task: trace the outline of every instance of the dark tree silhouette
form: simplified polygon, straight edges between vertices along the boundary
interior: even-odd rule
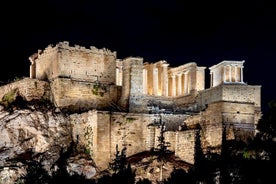
[[[157,155],[157,158],[160,163],[160,176],[159,181],[162,182],[163,180],[163,167],[165,162],[166,162],[169,155],[169,154],[173,153],[167,148],[170,146],[170,143],[165,141],[165,139],[164,134],[166,130],[165,121],[162,120],[162,116],[160,115],[159,121],[156,121],[155,119],[154,125],[160,128],[160,136],[158,136],[158,144],[156,149],[154,150]]]
[[[109,163],[109,166],[116,174],[121,171],[126,170],[127,162],[126,155],[125,151],[126,153],[126,149],[125,147],[121,150],[121,154],[120,151],[118,149],[118,145],[116,145],[116,150],[115,157],[112,162]]]
[[[24,176],[20,178],[19,178],[18,182],[21,181],[23,181],[24,184],[49,184],[51,180],[51,178],[47,171],[43,168],[42,164],[36,161],[32,160],[33,161],[27,161],[27,174]]]
[[[75,154],[74,152],[75,150],[74,148],[76,147],[75,142],[72,141],[70,144],[69,148],[65,151],[61,150],[60,152],[60,156],[56,163],[58,167],[58,171],[54,172],[51,180],[51,184],[58,184],[62,183],[71,184],[75,184],[79,183],[86,184],[94,184],[94,181],[90,179],[86,179],[85,176],[76,174],[72,175],[69,174],[66,168],[67,163],[67,159],[71,156]]]
[[[115,157],[111,163],[110,162],[109,166],[114,172],[112,175],[111,179],[112,183],[129,184],[134,184],[135,182],[135,172],[132,171],[131,166],[127,161],[126,156],[126,150],[125,146],[121,151],[121,154],[120,151],[118,149],[118,145],[116,145],[116,150]]]
[[[195,182],[192,176],[193,175],[191,175],[185,171],[186,170],[174,168],[170,175],[170,177],[165,180],[164,183],[165,184],[184,184],[182,183],[189,184],[194,184]]]

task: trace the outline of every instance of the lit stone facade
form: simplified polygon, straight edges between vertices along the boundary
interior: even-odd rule
[[[227,139],[241,139],[245,140],[250,136],[254,135],[256,125],[261,116],[261,86],[248,85],[243,80],[243,67],[244,61],[223,61],[209,68],[210,72],[210,88],[205,89],[205,66],[197,66],[196,62],[185,63],[177,67],[170,67],[168,62],[163,60],[154,63],[146,62],[141,57],[130,57],[123,59],[118,59],[116,53],[105,49],[98,49],[94,47],[86,48],[78,46],[70,46],[68,42],[61,42],[54,46],[50,45],[44,51],[40,50],[29,58],[31,62],[30,69],[30,78],[1,87],[0,97],[2,98],[9,90],[18,89],[18,93],[23,97],[27,95],[27,100],[36,99],[42,96],[41,91],[45,92],[43,98],[49,98],[58,108],[75,112],[81,112],[79,122],[74,122],[73,130],[75,139],[91,149],[91,154],[95,161],[101,168],[105,168],[114,155],[116,144],[121,148],[126,147],[128,156],[157,147],[160,130],[153,122],[163,120],[166,125],[165,139],[171,143],[170,149],[180,158],[193,164],[195,133],[200,129],[203,149],[210,147],[217,148],[221,145],[223,128],[226,128]],[[89,140],[84,136],[85,130],[91,128],[91,134]],[[26,81],[33,84],[31,88],[22,87]],[[36,91],[34,86],[38,86],[40,90]]]
[[[211,87],[214,87],[219,85],[223,83],[244,83],[243,80],[243,65],[244,61],[224,61],[220,63],[211,67],[210,68],[210,76],[211,82],[210,80]]]

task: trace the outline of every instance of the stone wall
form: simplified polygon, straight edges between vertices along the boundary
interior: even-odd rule
[[[76,45],[73,47],[69,46],[69,42],[61,42],[54,46],[50,45],[42,51],[40,51],[31,57],[32,65],[30,66],[36,69],[31,69],[31,71],[35,71],[37,79],[45,80],[55,78],[59,76],[66,77],[70,77],[75,79],[91,81],[99,81],[105,83],[112,84],[116,84],[116,52],[112,52],[106,49],[98,49],[94,47],[90,47],[90,49]]]
[[[226,127],[226,136],[227,140],[231,140],[238,139],[242,134],[246,135],[246,134],[251,136],[254,135],[255,128],[253,122],[257,121],[255,120],[255,108],[253,103],[246,103],[226,102],[220,101],[222,102],[215,102],[208,104],[208,106],[205,110],[200,112],[200,114],[188,117],[185,121],[187,126],[191,126],[199,123],[202,129],[202,133],[203,147],[207,148],[208,146],[215,147],[220,145],[222,140],[222,132],[224,127]]]
[[[243,84],[224,84],[201,91],[200,90],[196,100],[199,106],[203,108],[208,104],[219,101],[231,101],[243,103],[253,103],[256,108],[260,110],[260,91],[261,87],[259,86],[255,86]]]
[[[120,101],[120,106],[130,111],[131,112],[138,112],[142,111],[143,101],[142,103],[143,97],[142,99],[143,93],[143,59],[141,58],[133,58],[131,57],[124,60],[123,61],[123,76],[122,95]]]
[[[36,56],[33,60],[31,67],[35,68],[30,70],[34,71],[33,73],[33,77],[40,80],[45,80],[50,79],[59,75],[60,75],[58,63],[59,59],[59,54],[58,49],[59,48],[55,47],[48,46],[43,52],[39,51],[36,55]]]
[[[104,111],[99,111],[93,110],[86,113],[70,115],[70,119],[73,129],[73,136],[75,141],[79,143],[85,150],[89,152],[99,168],[105,169],[115,156],[116,146],[117,145],[120,152],[125,146],[126,150],[126,155],[129,156],[158,147],[158,138],[160,135],[160,128],[153,122],[159,122],[160,118],[160,115],[150,114],[127,113]],[[176,132],[186,117],[185,115],[162,115],[162,119],[165,123],[168,130],[165,134],[165,141],[170,143],[169,150],[175,151],[177,142],[176,137]]]
[[[178,131],[176,134],[176,136],[175,155],[180,158],[180,159],[192,164],[194,163],[194,153],[195,135],[195,130],[189,130],[185,131]]]
[[[254,103],[255,106],[259,108],[260,108],[261,104],[260,93],[261,95],[261,86],[247,85],[222,85],[223,89],[222,99],[224,101],[233,101],[237,102]]]
[[[117,104],[118,102],[120,91],[120,87],[113,85],[98,84],[93,82],[81,81],[65,78],[56,78],[51,84],[51,90],[53,94],[53,100],[56,106],[62,108],[69,108],[72,110],[86,110],[95,108],[96,109],[107,109],[111,110],[113,104]]]
[[[16,93],[22,97],[23,97],[23,99],[27,101],[45,99],[49,99],[50,97],[49,85],[47,82],[36,79],[24,78],[24,79],[16,81],[0,87],[0,101],[3,100],[4,95],[8,94],[9,93]]]

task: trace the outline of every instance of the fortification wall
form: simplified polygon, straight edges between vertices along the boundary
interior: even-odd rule
[[[138,112],[142,111],[143,105],[142,99],[143,93],[143,60],[142,58],[138,58],[130,57],[122,61],[123,63],[123,78],[122,91],[122,95],[120,101],[120,107],[121,105],[124,109],[128,109],[130,113],[131,112]]]
[[[255,122],[254,117],[255,119],[254,113],[255,115],[255,108],[253,103],[247,103],[229,102],[223,102],[222,105],[223,113],[222,111],[223,120],[222,120],[223,122],[234,123],[252,124],[252,122]]]
[[[40,53],[38,53],[37,58],[36,57],[34,64],[31,66],[36,68],[34,74],[36,79],[43,80],[52,79],[50,78],[56,77],[61,74],[60,73],[58,67],[58,61],[59,57],[58,53],[58,49],[59,48],[50,46],[46,48],[42,54]]]
[[[222,100],[225,101],[231,101],[240,102],[253,103],[255,106],[260,108],[261,104],[260,102],[261,86],[245,85],[223,85],[222,88]]]
[[[205,106],[213,102],[223,101],[227,101],[245,103],[253,103],[256,108],[260,110],[260,86],[256,86],[241,84],[223,84],[225,85],[220,85],[215,87],[200,91],[196,99],[197,102],[200,107],[204,109]]]
[[[196,124],[200,124],[202,131],[203,148],[207,148],[208,146],[215,147],[220,145],[222,140],[222,136],[223,128],[226,127],[226,136],[227,140],[231,140],[238,139],[243,139],[243,141],[246,136],[250,136],[254,135],[254,130],[255,128],[253,122],[255,122],[255,108],[253,103],[248,103],[226,102],[216,102],[208,104],[207,108],[203,111],[202,111],[197,115],[191,116],[185,120],[186,126],[192,126]]]
[[[194,154],[195,136],[196,130],[188,130],[186,131],[180,131],[176,132],[176,139],[175,152],[175,156],[179,157],[180,159],[192,164],[194,163]]]
[[[103,169],[107,167],[109,162],[115,157],[116,145],[118,145],[118,150],[121,151],[125,146],[126,150],[126,155],[129,156],[148,150],[148,151],[154,148],[157,148],[159,143],[158,138],[160,135],[160,127],[154,125],[154,122],[159,122],[161,116],[153,114],[123,113],[119,112],[101,111],[91,110],[86,113],[69,115],[72,126],[74,140],[79,143],[80,147],[88,152],[93,158],[98,166]],[[186,117],[185,115],[167,115],[162,115],[162,119],[165,123],[166,127],[169,131],[165,132],[164,136],[166,141],[170,143],[169,150],[175,151],[177,143],[176,134],[178,128],[183,122]]]
[[[134,96],[130,99],[135,102],[135,108],[136,109],[132,108],[132,112],[149,113],[153,113],[158,111],[165,110],[166,113],[176,113],[174,112],[183,113],[186,111],[196,111],[198,110],[198,106],[195,102],[195,97],[197,93],[194,89],[190,94],[183,96],[178,97],[162,96],[140,95],[132,95]],[[132,103],[131,100],[130,103]]]
[[[61,42],[54,46],[48,46],[44,51],[40,51],[35,59],[35,64],[36,78],[44,80],[49,79],[55,78],[59,76],[66,77],[70,77],[81,80],[94,81],[98,80],[98,81],[106,83],[115,84],[116,82],[116,52],[112,52],[107,49],[98,49],[94,47],[90,47],[90,49],[76,45],[73,47],[69,46],[69,42]]]
[[[0,87],[0,100],[3,99],[3,98],[6,94],[15,95],[14,97],[16,97],[16,95],[20,95],[25,100],[29,101],[33,100],[48,99],[50,98],[49,84],[47,82],[38,80],[36,79],[24,78],[24,79],[16,81]]]
[[[56,106],[62,108],[70,108],[70,110],[82,110],[95,109],[107,109],[111,110],[113,104],[117,104],[118,99],[120,94],[120,86],[108,85],[98,86],[98,84],[92,82],[82,81],[75,80],[66,78],[57,78],[51,82],[51,89],[53,96],[53,100]]]
[[[186,111],[198,111],[198,108],[196,103],[195,102],[196,96],[198,92],[196,90],[192,90],[189,94],[184,96],[178,97],[176,97],[173,99],[175,107],[175,110],[179,112],[183,112],[184,113]]]

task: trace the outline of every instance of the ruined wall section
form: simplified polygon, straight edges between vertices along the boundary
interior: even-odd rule
[[[222,112],[222,116],[223,120],[222,121],[226,127],[228,131],[227,132],[228,137],[226,138],[229,138],[237,140],[241,140],[246,142],[248,138],[252,138],[255,134],[255,128],[256,124],[253,122],[257,122],[255,114],[255,108],[253,103],[244,103],[228,102],[224,102],[223,104],[222,102],[222,107],[223,111]],[[233,136],[231,138],[229,135],[232,131]]]
[[[241,140],[246,141],[246,137],[250,137],[254,135],[255,127],[255,109],[254,104],[250,103],[246,103],[230,102],[220,101],[222,102],[215,102],[208,104],[208,107],[203,111],[202,111],[197,115],[191,116],[184,121],[186,126],[190,127],[196,124],[199,124],[201,128],[202,138],[203,142],[202,143],[203,148],[207,148],[208,146],[212,147],[216,147],[221,145],[222,137],[222,133],[225,126],[226,130],[226,136],[227,140]]]
[[[78,145],[77,149],[81,152],[88,154],[92,157],[96,164],[99,169],[106,169],[111,161],[111,153],[110,146],[111,148],[110,142],[111,144],[110,138],[111,134],[110,133],[110,112],[104,111],[99,112],[95,110],[92,110],[85,113],[77,114],[72,114],[69,116],[72,128],[73,139]]]
[[[102,83],[111,84],[116,84],[116,54],[109,51],[105,49],[99,49],[92,47],[89,49],[77,46],[74,47],[60,48],[59,65],[61,75],[68,76],[72,78],[79,79],[86,81],[97,81]]]
[[[97,146],[95,141],[96,141],[95,137],[97,130],[97,112],[94,110],[92,110],[87,112],[79,114],[79,113],[70,114],[69,118],[70,124],[72,128],[72,136],[75,143],[77,143],[77,149],[82,152],[89,154],[93,157],[94,157],[94,151]]]
[[[27,101],[36,100],[46,100],[50,99],[50,90],[48,82],[42,81],[41,81],[37,79],[24,78],[24,79],[10,83],[6,85],[0,87],[0,101],[4,99],[2,98],[6,95],[15,97],[18,95],[22,97],[23,97],[23,99]]]
[[[186,126],[188,127],[192,127],[197,124],[199,124],[201,128],[202,133],[201,137],[203,141],[201,145],[205,148],[208,146],[215,147],[221,144],[221,139],[223,123],[222,124],[223,118],[223,104],[219,102],[216,103],[212,103],[208,105],[208,108],[204,109],[206,110],[201,112],[197,115],[191,116],[184,121]]]
[[[196,130],[188,130],[186,131],[180,131],[176,132],[176,139],[175,152],[175,156],[179,157],[180,159],[192,164],[194,164],[194,152],[195,138]]]
[[[32,58],[32,63],[35,62],[36,72],[36,78],[43,80],[49,79],[50,80],[54,79],[58,77],[63,77],[70,78],[87,81],[98,81],[102,83],[112,84],[116,84],[116,52],[112,52],[107,49],[98,49],[94,47],[90,47],[90,49],[76,45],[73,47],[69,46],[69,42],[60,42],[54,47],[50,45],[43,51],[38,52],[38,55],[34,58]]]
[[[115,113],[112,115],[111,128],[112,126],[111,137],[111,148],[112,156],[114,159],[114,154],[116,150],[116,145],[118,145],[119,150],[120,150],[125,147],[127,156],[133,155],[137,153],[142,152],[146,150],[149,150],[149,145],[152,144],[148,141],[152,140],[152,138],[148,138],[150,129],[149,130],[148,126],[153,119],[153,116],[149,115],[145,115],[143,116],[139,114],[135,114],[131,113],[125,114]]]
[[[253,103],[257,112],[259,113],[261,110],[261,86],[257,85],[223,85],[223,90],[222,99],[225,101],[243,102],[248,103]]]
[[[198,107],[201,109],[205,109],[207,105],[208,104],[221,101],[237,103],[242,104],[252,104],[254,108],[254,121],[251,123],[257,124],[262,115],[261,110],[261,86],[257,86],[241,84],[223,84],[225,85],[221,85],[207,89],[203,91],[200,91],[196,99],[197,104],[198,102]]]
[[[32,63],[30,67],[30,71],[32,71],[31,76],[31,78],[35,78],[41,80],[47,80],[57,76],[60,75],[59,68],[59,47],[50,45],[42,51],[40,50],[29,58],[30,59]]]
[[[105,85],[101,86],[94,82],[80,81],[72,79],[64,78],[56,78],[51,84],[51,88],[53,95],[53,101],[57,107],[63,108],[67,108],[71,110],[77,110],[75,111],[82,110],[94,109],[105,110],[112,110],[112,105],[117,104],[120,94],[120,87],[113,85]]]
[[[70,114],[70,122],[72,129],[74,141],[78,143],[78,148],[86,153],[91,155],[93,159],[99,168],[104,169],[108,167],[108,165],[115,156],[116,150],[117,145],[120,152],[124,148],[126,148],[126,156],[130,156],[145,151],[150,151],[151,149],[158,148],[159,143],[158,138],[160,135],[160,127],[154,125],[154,122],[158,121],[160,117],[159,114],[148,114],[128,113],[92,110],[87,112],[79,114]],[[161,119],[165,122],[166,128],[165,137],[165,141],[170,143],[168,150],[175,151],[177,143],[176,135],[178,128],[187,117],[184,115],[172,115],[163,114]]]
[[[175,111],[178,113],[193,112],[195,112],[199,111],[198,105],[195,100],[198,93],[196,90],[192,90],[188,95],[177,97],[176,96],[173,100],[175,108]]]
[[[208,104],[219,101],[228,101],[244,103],[253,103],[256,108],[256,110],[260,109],[260,91],[261,87],[260,86],[256,86],[241,84],[223,84],[225,85],[221,85],[207,89],[203,91],[200,91],[196,99],[197,102],[199,106],[203,108]]]
[[[128,110],[130,111],[128,112],[141,112],[142,107],[144,103],[143,102],[143,59],[141,58],[137,58],[131,57],[124,60],[123,61],[123,78],[122,93],[121,98],[119,103],[122,108]]]
[[[203,91],[199,91],[197,96],[195,100],[198,105],[198,107],[202,110],[204,110],[207,106],[209,104],[213,102],[221,101],[222,99],[222,87],[220,86],[215,86],[217,87],[210,88]]]

